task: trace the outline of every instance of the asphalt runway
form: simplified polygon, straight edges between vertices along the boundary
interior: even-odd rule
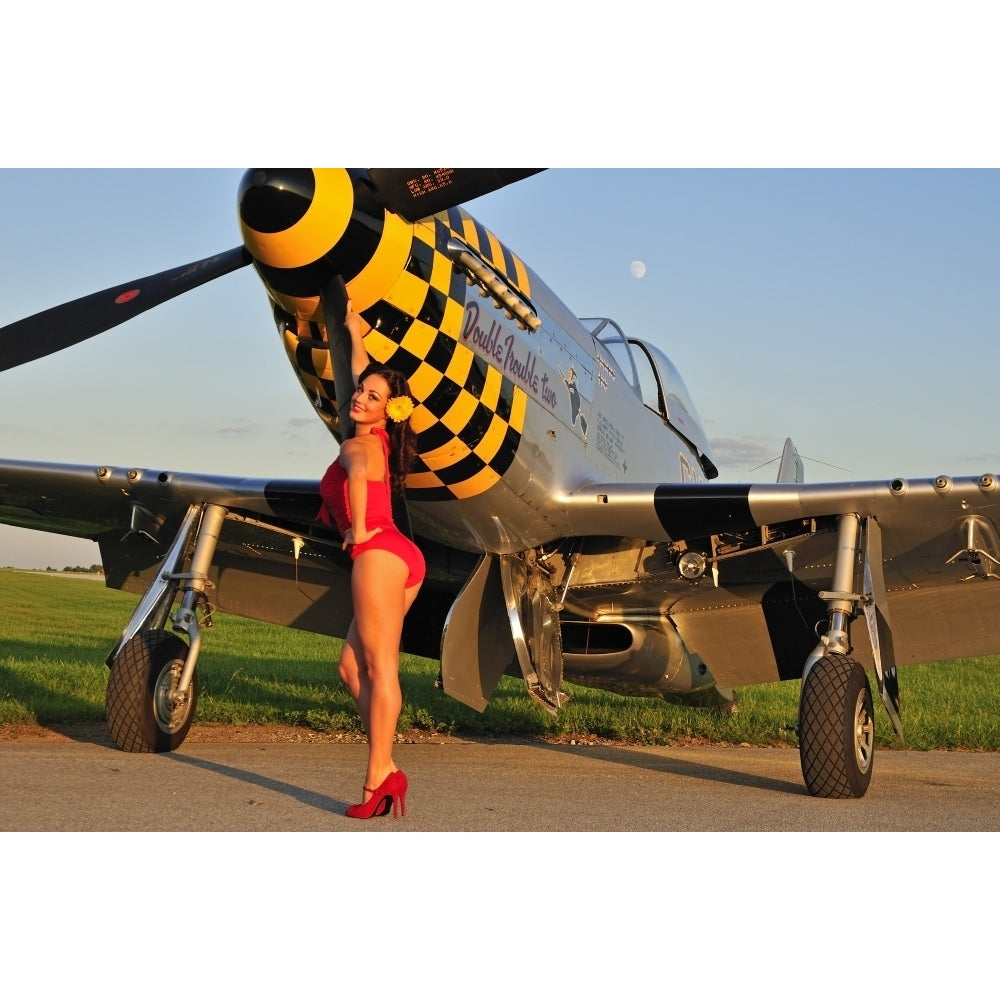
[[[1000,754],[878,750],[869,794],[859,800],[821,800],[806,793],[796,749],[581,746],[504,742],[458,742],[401,745],[395,758],[410,780],[406,817],[357,822],[343,815],[347,804],[358,799],[367,754],[364,744],[317,743],[187,742],[172,754],[125,754],[100,741],[8,741],[0,742],[0,831],[384,832],[433,832],[832,831],[995,831],[1000,829]]]

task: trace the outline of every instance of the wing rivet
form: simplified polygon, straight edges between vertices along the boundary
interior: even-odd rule
[[[890,492],[897,496],[902,496],[907,491],[907,482],[903,479],[894,479],[889,483]]]
[[[133,469],[128,472],[127,477],[130,482],[137,482],[141,477],[141,471],[137,469]]]
[[[997,488],[997,478],[992,474],[987,473],[980,477],[979,484],[981,491],[986,492],[994,492]]]
[[[937,476],[934,481],[934,489],[940,493],[946,493],[950,490],[952,483],[951,479],[947,476]]]
[[[110,478],[111,472],[109,468],[101,466],[96,471],[96,475],[99,481],[105,481]]]

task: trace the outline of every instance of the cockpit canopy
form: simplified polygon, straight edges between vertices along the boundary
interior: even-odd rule
[[[627,338],[615,321],[607,318],[581,318],[581,323],[608,352],[627,382],[631,385],[646,407],[657,413],[677,433],[686,439],[696,452],[706,477],[711,480],[718,477],[718,470],[712,458],[708,439],[691,398],[679,372],[666,355],[651,343],[633,338]]]

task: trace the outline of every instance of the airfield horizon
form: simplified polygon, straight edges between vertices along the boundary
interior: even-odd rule
[[[402,743],[508,740],[607,746],[797,746],[795,730],[799,681],[784,681],[737,691],[737,711],[730,714],[570,685],[571,699],[556,717],[545,712],[528,696],[518,679],[504,677],[490,706],[480,715],[435,688],[438,661],[404,655],[401,673],[404,701],[399,731]],[[0,739],[43,740],[73,739],[110,740],[104,720],[105,657],[131,614],[134,598],[80,575],[3,569],[0,573],[0,605],[4,610],[4,635],[0,649]],[[206,742],[359,742],[365,739],[347,693],[335,674],[339,640],[222,614],[206,637],[199,666],[200,699],[188,740]],[[1000,657],[980,657],[969,661],[901,667],[905,749],[1000,751]],[[876,698],[876,746],[880,751],[900,746],[881,705]]]

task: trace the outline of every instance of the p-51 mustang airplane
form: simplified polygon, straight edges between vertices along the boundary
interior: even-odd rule
[[[812,795],[861,797],[872,779],[875,734],[870,669],[889,718],[902,735],[896,665],[999,652],[1000,479],[994,476],[803,485],[801,460],[788,441],[776,484],[720,485],[705,432],[677,370],[656,347],[630,335],[609,318],[578,319],[524,262],[463,210],[459,204],[535,173],[531,170],[247,170],[237,195],[244,244],[224,253],[61,305],[0,329],[0,371],[61,350],[224,274],[251,264],[264,284],[288,359],[321,420],[340,441],[339,403],[350,397],[349,341],[343,323],[348,296],[369,326],[364,340],[372,357],[406,374],[418,404],[412,419],[420,454],[396,513],[424,551],[429,576],[404,626],[403,650],[439,659],[445,692],[482,711],[505,671],[522,675],[532,696],[554,712],[564,702],[563,679],[622,691],[726,703],[739,686],[800,677],[799,739],[803,777]],[[126,751],[168,751],[181,746],[195,713],[203,616],[217,610],[343,637],[351,617],[348,561],[338,535],[318,522],[318,480],[246,479],[155,470],[0,460],[0,522],[97,540],[109,586],[143,595],[108,660],[107,718],[115,743]]]

